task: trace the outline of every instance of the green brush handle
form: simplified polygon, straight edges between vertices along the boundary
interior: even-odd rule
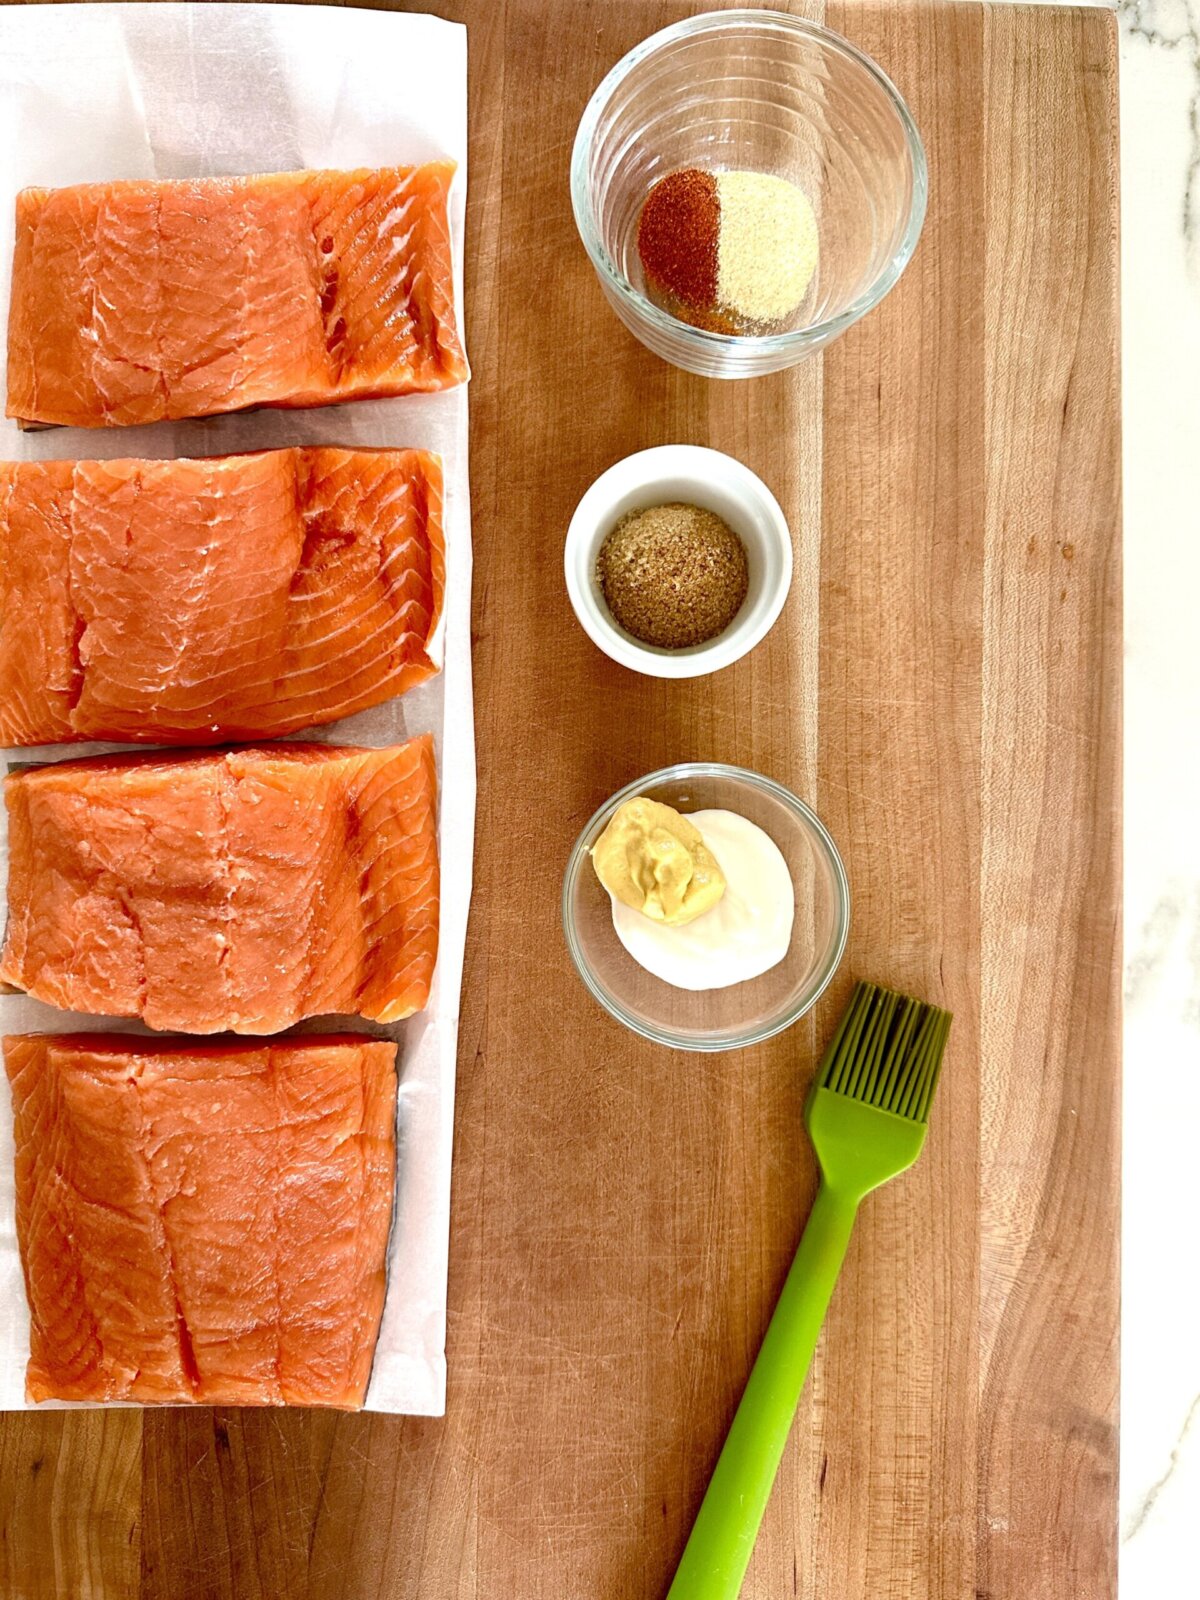
[[[848,1243],[861,1196],[835,1193],[822,1182],[797,1251],[666,1600],[737,1600]]]

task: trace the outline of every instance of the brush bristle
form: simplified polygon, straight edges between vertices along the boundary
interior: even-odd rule
[[[816,1085],[917,1123],[926,1124],[940,1072],[952,1017],[948,1012],[870,983],[860,981],[818,1068]]]

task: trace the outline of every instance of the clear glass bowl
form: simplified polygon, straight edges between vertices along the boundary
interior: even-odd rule
[[[610,1014],[647,1039],[686,1051],[723,1051],[751,1045],[787,1028],[811,1008],[832,978],[843,954],[849,930],[850,896],[844,865],[830,835],[812,810],[782,785],[749,770],[717,763],[688,763],[659,770],[622,788],[591,817],[572,850],[564,878],[562,910],[567,946],[585,985]],[[590,851],[619,804],[635,796],[648,796],[684,812],[718,808],[740,813],[769,833],[789,864],[797,899],[792,941],[784,961],[757,978],[719,990],[694,992],[677,989],[645,971],[623,948],[613,928],[611,903],[590,862]]]
[[[892,82],[870,58],[840,36],[803,19],[769,11],[730,10],[697,15],[654,34],[625,56],[602,81],[583,113],[572,153],[571,186],[575,221],[605,293],[621,321],[652,351],[681,368],[703,375],[729,378],[754,376],[788,367],[826,344],[879,303],[900,276],[915,249],[926,210],[927,172],[922,144],[908,109]],[[803,301],[787,327],[761,335],[712,333],[682,322],[648,299],[635,240],[641,207],[654,182],[673,170],[690,165],[714,170],[751,169],[783,176],[800,185],[817,211],[820,262]]]

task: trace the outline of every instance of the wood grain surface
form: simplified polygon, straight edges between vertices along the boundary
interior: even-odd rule
[[[359,1600],[655,1600],[664,1593],[807,1212],[816,1176],[800,1115],[816,1052],[859,974],[946,1004],[957,1016],[926,1154],[864,1209],[748,1579],[751,1600],[1110,1600],[1115,1593],[1117,1322],[1120,592],[1115,20],[1107,12],[891,0],[802,6],[876,55],[907,97],[927,145],[932,201],[917,257],[884,305],[811,364],[770,379],[721,386],[672,371],[626,336],[604,304],[571,222],[566,173],[575,124],[594,83],[638,38],[699,5],[640,0],[464,0],[437,8],[470,24],[471,164],[468,277],[480,801],[476,899],[467,956],[454,1174],[448,1413],[444,1420],[207,1410],[11,1415],[0,1423],[0,1594],[7,1600]],[[623,782],[670,760],[728,759],[769,772],[814,802],[844,852],[856,903],[847,962],[817,1015],[766,1046],[709,1060],[643,1045],[603,1016],[573,977],[557,926],[558,885],[568,847],[592,808]],[[712,679],[674,684],[636,678],[600,657],[572,620],[561,576],[561,542],[574,503],[598,471],[631,450],[667,440],[710,444],[739,456],[768,479],[791,518],[798,562],[783,618],[753,655]]]

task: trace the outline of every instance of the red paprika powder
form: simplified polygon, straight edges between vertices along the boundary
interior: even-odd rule
[[[648,282],[694,310],[703,312],[715,306],[718,277],[718,239],[720,212],[715,175],[689,167],[669,174],[654,185],[645,201],[638,224],[637,247]]]

